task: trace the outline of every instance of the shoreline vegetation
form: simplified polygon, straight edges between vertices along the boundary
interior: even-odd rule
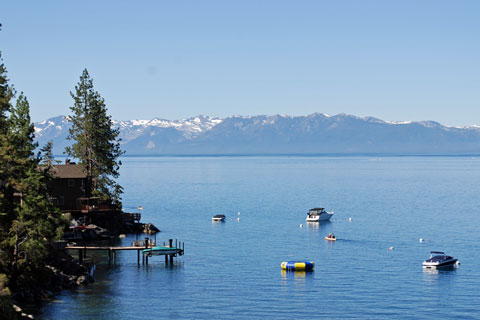
[[[38,146],[34,141],[35,130],[30,118],[30,106],[23,92],[17,95],[15,88],[10,84],[0,51],[0,311],[3,319],[13,319],[34,318],[19,307],[24,301],[30,303],[51,299],[63,289],[72,289],[94,282],[92,263],[78,263],[64,249],[64,234],[74,226],[82,228],[83,233],[90,232],[90,237],[80,237],[82,241],[97,240],[97,233],[91,230],[100,230],[107,233],[110,239],[122,233],[142,232],[145,225],[140,223],[139,217],[132,223],[122,209],[121,196],[123,189],[115,180],[119,175],[119,156],[123,154],[119,147],[118,131],[114,129],[103,98],[93,89],[93,82],[85,68],[72,96],[74,103],[70,108],[73,114],[71,118],[72,124],[68,138],[73,144],[65,150],[66,154],[76,160],[83,173],[81,186],[82,198],[74,199],[87,201],[86,214],[83,207],[78,212],[84,215],[83,221],[64,208],[64,197],[54,193],[52,187],[60,179],[56,174],[58,166],[52,154],[52,142],[49,142],[36,153]],[[90,205],[93,200],[104,205],[102,214],[88,215],[101,210],[95,205]]]

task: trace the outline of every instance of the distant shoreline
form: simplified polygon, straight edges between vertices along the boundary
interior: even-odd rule
[[[413,154],[405,153],[334,153],[327,153],[323,154],[318,154],[135,154],[131,155],[125,154],[120,157],[121,158],[159,157],[191,158],[202,158],[213,157],[217,158],[226,157],[277,157],[326,157],[324,158],[333,157],[363,157],[367,158],[372,157],[453,157],[480,157],[480,154],[425,154],[411,153]],[[54,155],[54,157],[59,159],[68,158],[66,155]]]

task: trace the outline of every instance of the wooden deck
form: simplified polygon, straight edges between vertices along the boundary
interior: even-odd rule
[[[152,256],[152,253],[148,252],[142,252],[146,249],[152,249],[158,246],[148,243],[144,246],[108,246],[72,245],[68,245],[64,248],[67,250],[77,250],[80,264],[86,256],[87,251],[107,251],[109,258],[108,262],[110,263],[116,264],[116,259],[117,251],[128,251],[137,250],[137,264],[140,265],[140,252],[142,255],[142,263],[148,264],[148,258]],[[169,239],[169,244],[161,247],[170,248],[174,250],[168,250],[168,252],[155,252],[154,256],[155,255],[165,255],[165,262],[168,263],[168,262],[173,263],[173,257],[184,254],[184,243],[175,241],[175,247],[173,244],[173,239]]]

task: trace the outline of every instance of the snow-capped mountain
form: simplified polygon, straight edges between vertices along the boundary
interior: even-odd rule
[[[385,121],[372,117],[361,118],[345,114],[331,115],[316,113],[305,116],[289,116],[285,115],[231,116],[223,119],[201,116],[180,120],[153,119],[149,120],[114,121],[114,126],[120,129],[121,144],[127,155],[185,155],[208,154],[314,154],[337,153],[393,153],[416,154],[480,154],[480,128],[476,126],[459,128],[445,126],[433,121],[411,122],[399,122]],[[61,154],[70,141],[66,140],[70,126],[67,117],[59,116],[35,124],[36,139],[42,147],[47,141],[52,140],[54,144],[54,154]]]
[[[180,120],[168,120],[155,118],[151,120],[140,120],[118,121],[113,121],[114,126],[120,129],[120,136],[123,142],[127,143],[143,134],[153,128],[172,128],[182,133],[182,136],[186,139],[192,139],[204,132],[209,130],[222,121],[220,118],[213,118],[206,116],[201,116]],[[152,134],[152,130],[150,130],[149,134]]]

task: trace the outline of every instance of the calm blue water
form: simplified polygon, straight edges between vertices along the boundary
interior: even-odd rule
[[[148,266],[136,266],[136,252],[120,252],[116,267],[107,267],[105,254],[94,255],[97,264],[96,283],[75,292],[66,291],[53,302],[43,306],[38,317],[45,319],[258,319],[354,318],[413,319],[449,318],[480,319],[480,256],[477,250],[480,239],[480,157],[454,157],[185,157],[177,158],[155,157],[145,158],[129,157],[123,159],[120,183],[125,187],[124,208],[134,212],[139,204],[143,206],[142,221],[152,222],[163,231],[156,238],[160,242],[173,237],[185,242],[185,255],[176,259],[174,267],[166,267],[162,257],[153,257]],[[452,271],[424,272],[420,263],[429,256],[429,250],[442,250],[460,259],[462,266]],[[310,227],[305,221],[306,212],[317,205],[336,210],[332,222]],[[280,267],[282,261],[312,259],[317,265],[312,273],[283,273]],[[216,214],[227,214],[226,223],[211,223],[211,217]],[[327,242],[322,237],[333,231],[339,240],[334,243]],[[136,239],[133,235],[121,241],[126,245]],[[428,239],[423,244],[419,238]]]

